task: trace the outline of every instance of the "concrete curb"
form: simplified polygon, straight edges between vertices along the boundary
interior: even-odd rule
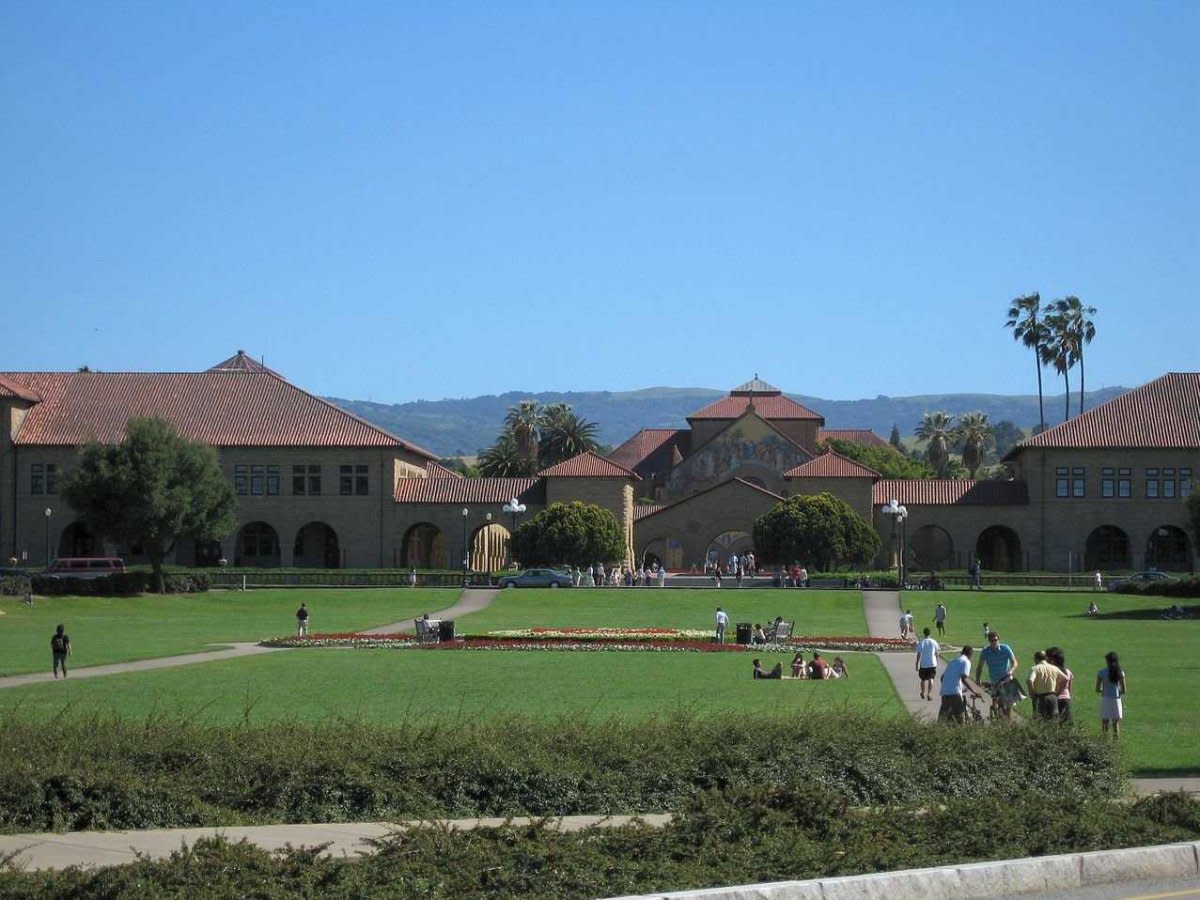
[[[948,900],[1023,894],[1048,894],[1125,881],[1200,877],[1200,842],[1177,844],[991,862],[835,878],[771,883],[621,897],[612,900],[761,900]]]

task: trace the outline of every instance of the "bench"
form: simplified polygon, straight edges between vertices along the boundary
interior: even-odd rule
[[[779,621],[778,625],[774,625],[766,631],[766,638],[768,643],[772,643],[791,636],[794,625],[794,620]]]
[[[437,644],[440,640],[440,621],[421,618],[414,619],[414,621],[418,642],[420,644]]]

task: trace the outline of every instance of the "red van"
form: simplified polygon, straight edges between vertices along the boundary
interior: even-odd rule
[[[97,578],[125,572],[125,564],[122,558],[98,557],[83,557],[79,558],[60,558],[53,560],[48,568],[48,574],[83,578]]]

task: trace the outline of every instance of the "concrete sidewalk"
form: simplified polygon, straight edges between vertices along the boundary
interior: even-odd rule
[[[499,589],[491,588],[466,588],[461,593],[456,603],[450,607],[428,613],[431,619],[453,620],[464,615],[484,609],[492,603],[500,593]],[[413,618],[399,622],[363,630],[363,634],[384,634],[414,632],[415,627]]]

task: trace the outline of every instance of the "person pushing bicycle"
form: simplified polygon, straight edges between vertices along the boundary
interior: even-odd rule
[[[990,631],[987,636],[987,645],[980,653],[975,679],[988,688],[1005,719],[1010,718],[1012,707],[1020,698],[1020,689],[1013,677],[1019,663],[1011,647],[1001,642],[996,631]],[[984,681],[983,674],[986,667],[988,679]]]

